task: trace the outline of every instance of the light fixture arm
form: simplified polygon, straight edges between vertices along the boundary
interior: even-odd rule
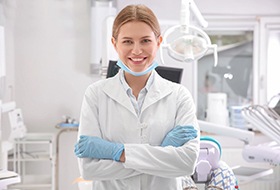
[[[189,27],[188,29],[190,22],[190,6],[191,0],[182,0],[181,3],[181,15],[180,13],[181,19],[180,17],[181,25],[181,32],[184,33],[189,33]]]
[[[182,32],[187,33],[188,33],[188,27],[190,24],[190,10],[192,11],[199,23],[203,28],[206,28],[208,26],[208,22],[204,19],[201,13],[193,0],[182,0],[181,3],[181,22]]]
[[[196,16],[196,18],[201,26],[204,28],[207,28],[208,27],[208,23],[203,17],[201,13],[196,5],[193,0],[188,0],[186,1],[190,1],[190,8],[195,16]]]

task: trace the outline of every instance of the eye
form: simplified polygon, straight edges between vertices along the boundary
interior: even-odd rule
[[[126,44],[132,44],[134,43],[130,40],[125,40],[121,43]]]
[[[148,43],[152,41],[149,39],[144,39],[143,38],[142,43]]]

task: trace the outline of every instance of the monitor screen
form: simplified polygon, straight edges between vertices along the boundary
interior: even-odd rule
[[[182,68],[178,68],[162,66],[159,66],[155,69],[160,76],[166,79],[176,83],[181,83],[182,76],[183,70]],[[117,74],[120,68],[116,65],[117,61],[111,61],[110,59],[107,72],[107,78],[112,77]]]

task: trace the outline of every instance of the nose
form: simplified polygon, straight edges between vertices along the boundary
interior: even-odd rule
[[[138,55],[142,53],[142,49],[141,44],[138,43],[134,43],[132,50],[132,53],[136,55]]]

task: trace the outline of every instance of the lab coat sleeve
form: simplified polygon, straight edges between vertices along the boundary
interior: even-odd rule
[[[129,168],[125,168],[122,163],[110,160],[102,160],[87,158],[78,158],[78,163],[81,176],[86,180],[105,180],[122,179],[134,176],[139,175],[139,172]],[[78,137],[81,135],[97,136],[100,137],[102,136],[99,127],[97,102],[98,102],[96,93],[99,91],[95,88],[89,87],[86,91],[82,105],[80,120],[80,124],[79,128]]]
[[[110,160],[100,160],[88,158],[78,158],[79,166],[81,175],[83,179],[88,180],[116,180],[123,179],[139,175],[140,173],[136,171],[133,169],[125,168],[122,163]]]
[[[125,144],[125,150],[126,160],[124,166],[127,168],[136,170],[143,173],[164,177],[171,177],[186,176],[193,175],[199,152],[199,147],[200,131],[197,120],[196,115],[195,106],[192,99],[191,95],[188,90],[183,87],[179,87],[177,93],[177,110],[175,122],[175,126],[180,125],[191,125],[198,130],[198,134],[197,138],[189,141],[180,147],[175,147],[169,146],[165,147],[157,146],[152,146],[148,144],[143,145],[135,144]]]
[[[162,177],[170,178],[182,176],[189,176],[193,174],[194,170],[194,166],[196,162],[197,158],[196,148],[197,140],[192,140],[192,142],[188,143],[183,146],[178,148],[169,146],[165,147],[155,146],[151,146],[147,144],[126,144],[125,147],[126,160],[124,164],[126,168],[135,170],[141,173],[145,173],[150,175],[154,175]]]

